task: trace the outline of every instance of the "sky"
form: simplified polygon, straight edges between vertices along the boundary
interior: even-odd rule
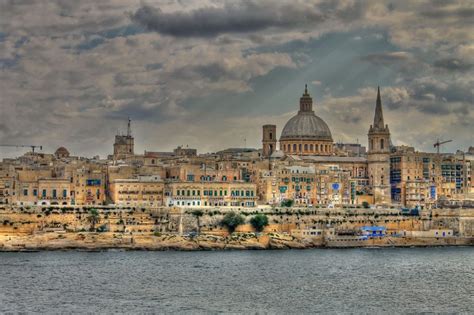
[[[389,125],[393,144],[414,146],[417,150],[434,152],[433,144],[437,138],[454,141],[443,146],[442,151],[466,150],[474,144],[474,2],[470,0],[383,1],[269,0],[222,1],[208,0],[89,0],[73,1],[51,0],[1,0],[0,5],[0,144],[40,144],[47,153],[63,145],[74,155],[103,157],[113,152],[114,134],[126,132],[127,117],[131,117],[136,153],[147,151],[168,151],[180,145],[197,148],[200,153],[216,151],[231,147],[261,147],[261,125],[276,124],[279,135],[286,121],[295,114],[306,83],[312,96],[314,112],[326,121],[336,142],[358,142],[366,146],[368,129],[373,120],[377,86],[380,85],[385,122]],[[27,149],[0,148],[0,157],[19,156]]]

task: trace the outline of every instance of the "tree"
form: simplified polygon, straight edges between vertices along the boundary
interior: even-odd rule
[[[258,214],[251,218],[250,222],[251,224],[257,232],[262,232],[266,225],[267,227],[268,223],[268,217],[264,214]]]
[[[229,232],[229,233],[233,233],[237,227],[245,222],[245,221],[244,217],[237,213],[233,211],[231,211],[225,215],[221,223],[222,225],[226,226]]]
[[[290,199],[286,199],[282,201],[281,204],[282,207],[292,207],[292,206],[294,202],[294,200]]]
[[[200,234],[200,227],[201,227],[200,223],[200,219],[203,215],[204,214],[202,210],[194,210],[193,212],[192,210],[192,215],[196,218],[197,222],[197,233]]]
[[[369,204],[367,201],[363,201],[362,204],[363,208],[368,209],[370,205]]]
[[[100,221],[100,215],[97,209],[93,208],[89,210],[89,214],[87,218],[87,220],[90,224],[90,231],[95,231],[95,227]]]

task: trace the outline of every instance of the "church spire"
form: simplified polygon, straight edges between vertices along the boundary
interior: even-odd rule
[[[378,86],[377,95],[376,105],[375,112],[373,128],[376,129],[381,130],[385,128],[383,116],[382,106],[380,94],[380,89]]]

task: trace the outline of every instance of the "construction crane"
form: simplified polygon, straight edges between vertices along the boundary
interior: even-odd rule
[[[434,147],[438,148],[437,149],[437,153],[439,156],[440,152],[440,146],[447,143],[454,141],[452,140],[448,140],[440,142],[440,141],[438,138],[436,143],[434,143]]]
[[[24,145],[8,144],[0,144],[0,147],[15,147],[17,148],[22,147],[27,147],[31,148],[33,153],[34,153],[36,148],[39,148],[39,150],[42,150],[42,145]]]

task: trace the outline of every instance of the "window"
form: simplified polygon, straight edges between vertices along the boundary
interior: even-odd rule
[[[314,149],[314,148],[313,144],[310,144],[310,151],[313,151]]]
[[[43,189],[42,193],[42,197],[45,198],[47,193],[46,189]]]
[[[26,196],[28,196],[28,189],[24,189],[23,191],[23,195]]]
[[[308,149],[308,144],[305,144],[304,146],[304,150],[307,151]]]
[[[67,196],[67,190],[65,189],[64,188],[63,192],[62,196],[63,194],[63,198],[66,198]]]
[[[272,140],[273,139],[273,135],[271,131],[269,134],[269,139]]]
[[[297,145],[295,144],[293,144],[293,152],[296,152],[297,148]]]
[[[57,197],[57,193],[56,189],[53,189],[52,192],[52,197],[55,198]]]
[[[301,153],[302,149],[302,144],[299,144],[299,150]]]
[[[37,193],[37,189],[34,189],[33,192],[33,196],[37,196],[38,192]]]
[[[380,149],[383,150],[384,148],[384,139],[381,139],[380,142]]]

